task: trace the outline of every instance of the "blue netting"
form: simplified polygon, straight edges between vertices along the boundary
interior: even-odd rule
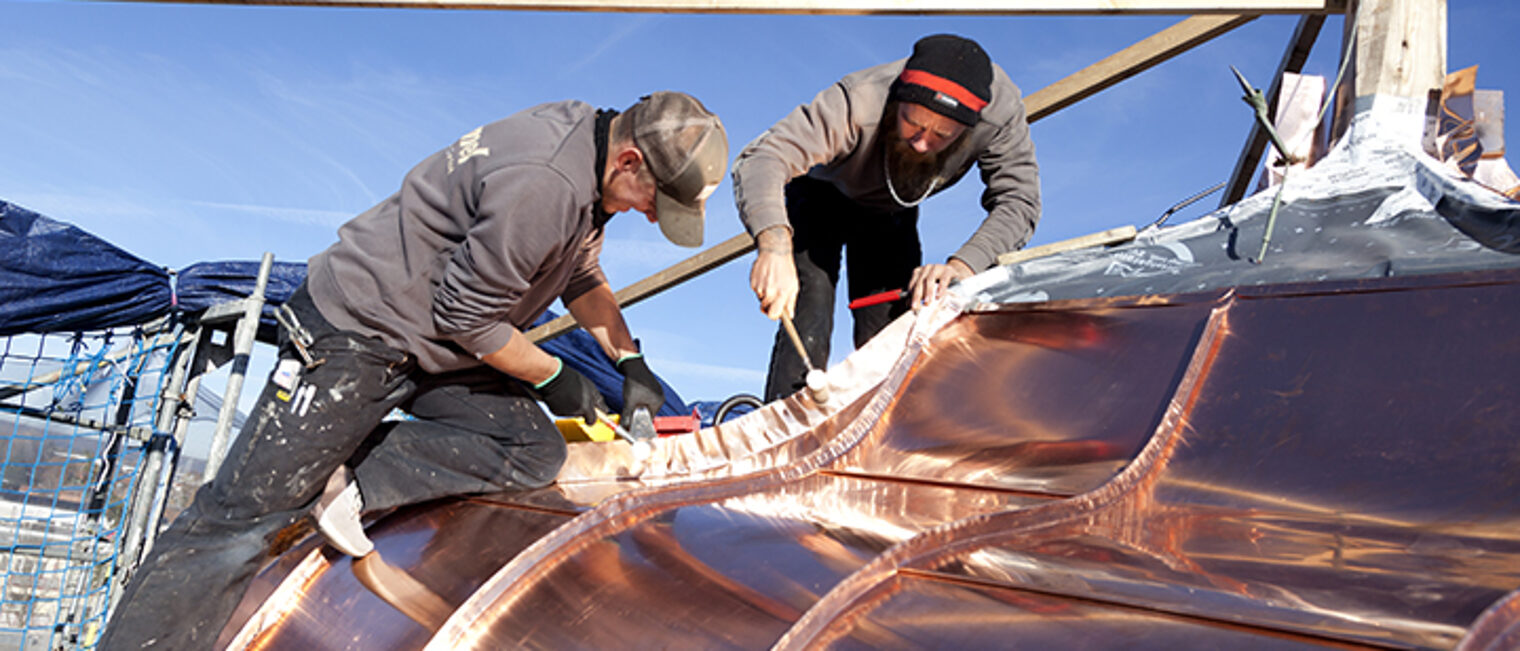
[[[22,335],[0,338],[0,554],[4,555],[5,572],[0,578],[0,648],[89,648],[104,621],[123,539],[124,521],[157,405],[177,340],[167,335],[151,336],[130,329],[70,335]]]

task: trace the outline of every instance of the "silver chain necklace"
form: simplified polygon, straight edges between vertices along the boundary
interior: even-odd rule
[[[938,176],[932,179],[929,184],[923,195],[916,200],[911,202],[906,202],[896,193],[895,189],[888,166],[884,164],[883,167],[886,184],[893,199],[901,206],[905,208],[909,208],[916,207],[930,196],[939,180]]]

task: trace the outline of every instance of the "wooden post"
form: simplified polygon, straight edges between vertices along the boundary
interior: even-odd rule
[[[1348,7],[1343,47],[1353,47],[1351,67],[1336,90],[1336,114],[1332,139],[1340,139],[1354,115],[1384,102],[1404,102],[1415,111],[1422,111],[1432,90],[1439,92],[1446,73],[1447,13],[1445,0],[1350,0]]]

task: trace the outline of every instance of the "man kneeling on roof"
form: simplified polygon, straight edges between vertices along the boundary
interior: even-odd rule
[[[453,495],[539,488],[553,482],[566,456],[565,442],[536,400],[558,415],[594,421],[605,404],[589,380],[527,339],[521,332],[558,297],[624,375],[625,416],[642,407],[653,413],[664,400],[662,388],[643,360],[598,264],[604,225],[612,215],[631,209],[644,213],[675,244],[697,247],[702,241],[705,199],[722,180],[727,164],[727,137],[719,120],[694,97],[663,91],[642,99],[622,114],[573,100],[537,106],[475,130],[412,169],[400,191],[341,227],[338,242],[310,260],[308,277],[287,303],[311,341],[302,347],[287,342],[252,414],[216,475],[160,538],[129,587],[102,640],[103,649],[211,649],[268,553],[269,542],[282,530],[312,513],[326,540],[347,554],[361,557],[374,549],[360,523],[360,511],[390,508]],[[396,407],[415,419],[381,422]]]

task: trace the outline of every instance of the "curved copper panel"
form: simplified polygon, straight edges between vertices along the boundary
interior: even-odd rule
[[[1520,590],[1516,590],[1501,601],[1497,602],[1486,611],[1469,630],[1467,634],[1456,647],[1456,651],[1502,651],[1508,649],[1520,648]]]
[[[1349,291],[1270,294],[1232,301],[1217,313],[1162,427],[1132,472],[1084,499],[946,528],[888,553],[915,567],[1088,601],[1194,617],[1226,619],[1278,631],[1381,645],[1451,647],[1483,611],[1520,583],[1520,492],[1514,491],[1520,442],[1512,433],[1520,414],[1513,369],[1520,363],[1520,288],[1511,272],[1504,284],[1479,283],[1420,288],[1390,282]],[[892,629],[871,605],[897,600],[890,562],[879,560],[830,603],[853,603],[843,621]],[[810,637],[831,617],[810,624]]]
[[[1262,650],[1320,648],[1367,649],[1376,648],[1301,635],[1290,635],[1218,619],[1183,616],[1144,608],[1070,598],[988,584],[978,584],[922,574],[900,574],[892,596],[829,648],[839,649],[880,649],[889,634],[892,648],[997,649],[1039,651],[1054,649],[1243,649]]]
[[[988,647],[1153,646],[1277,648],[1391,646],[1451,647],[1487,609],[1475,646],[1514,638],[1515,608],[1494,605],[1520,586],[1520,435],[1520,374],[1520,271],[1288,287],[1194,296],[1053,303],[964,315],[948,327],[906,335],[906,355],[868,392],[819,412],[795,396],[766,417],[810,427],[797,438],[748,432],[733,464],[665,465],[649,478],[582,477],[545,491],[426,505],[398,512],[371,527],[385,559],[456,609],[437,636],[429,636],[436,608],[396,608],[362,586],[342,560],[310,581],[297,610],[259,640],[267,648],[730,647]]]
[[[1215,298],[1211,295],[1158,306],[1074,306],[1066,309],[1014,308],[962,318],[937,335],[900,397],[883,419],[878,439],[857,448],[839,467],[863,474],[1019,490],[1067,496],[1093,489],[1109,479],[1136,454],[1155,429]]]
[[[793,483],[731,499],[662,510],[584,548],[540,578],[472,644],[474,648],[605,648],[648,645],[678,648],[754,648],[768,646],[837,581],[894,544],[922,530],[973,513],[1017,507],[1034,500],[1002,493],[814,474]]]
[[[575,512],[521,508],[490,500],[450,500],[401,509],[369,527],[379,558],[352,559],[327,549],[324,563],[299,585],[290,603],[260,602],[264,608],[286,608],[267,630],[245,632],[249,649],[340,649],[357,650],[421,648],[433,634],[429,621],[436,627],[497,568],[532,542],[571,518]],[[222,640],[227,643],[248,616],[236,617]],[[260,577],[266,585],[274,577]],[[265,573],[281,571],[278,565]]]

